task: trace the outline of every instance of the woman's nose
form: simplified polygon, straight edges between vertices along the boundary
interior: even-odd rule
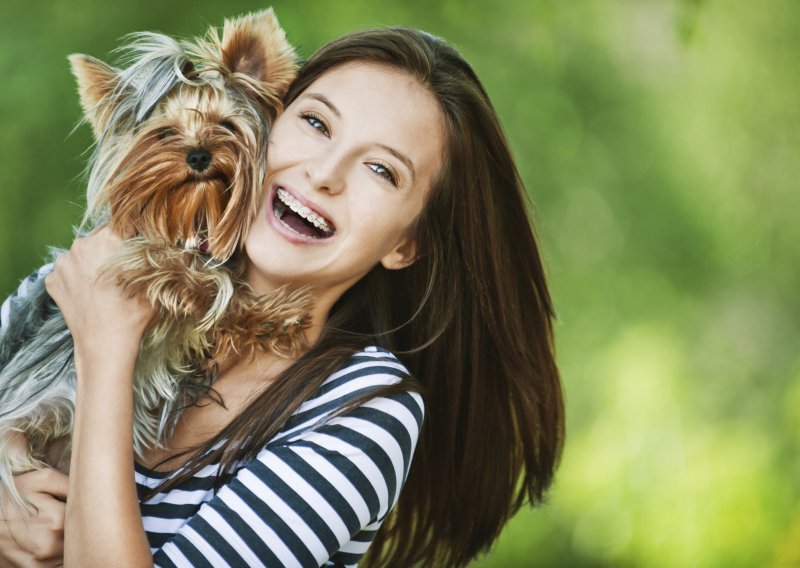
[[[343,161],[335,156],[332,152],[320,157],[316,159],[306,161],[305,168],[306,175],[315,189],[325,191],[330,194],[337,194],[344,190],[345,185],[344,178],[345,180]]]

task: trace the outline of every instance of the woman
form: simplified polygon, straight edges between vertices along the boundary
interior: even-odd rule
[[[139,457],[135,482],[131,436],[130,383],[139,341],[152,315],[150,307],[126,296],[106,279],[92,280],[97,268],[118,246],[120,237],[104,230],[78,241],[47,278],[48,290],[60,307],[74,335],[79,378],[70,480],[51,470],[19,475],[19,489],[40,507],[38,515],[9,510],[0,542],[7,559],[31,559],[30,541],[43,537],[52,546],[39,556],[59,559],[64,525],[64,561],[69,565],[182,565],[262,562],[268,565],[354,564],[462,566],[492,545],[505,523],[526,500],[537,504],[551,482],[563,441],[563,403],[552,343],[553,312],[520,178],[488,96],[468,64],[443,41],[412,29],[387,29],[353,33],[325,45],[303,66],[271,133],[268,180],[263,206],[245,243],[249,284],[260,293],[287,282],[310,284],[315,297],[308,351],[292,362],[267,353],[223,365],[213,388],[225,405],[204,400],[183,413],[168,448]],[[187,505],[173,530],[156,530],[168,515],[148,514],[210,479],[219,492],[199,490],[208,503]],[[292,200],[313,210],[334,234],[323,239],[303,235],[286,211]],[[337,379],[365,376],[367,385],[331,402],[324,398]],[[360,372],[363,360],[380,359],[380,372]]]

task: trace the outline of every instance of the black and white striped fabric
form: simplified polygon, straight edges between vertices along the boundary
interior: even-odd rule
[[[304,402],[279,434],[258,455],[215,495],[211,492],[216,468],[211,465],[180,487],[140,504],[144,523],[157,565],[168,567],[285,566],[356,565],[397,498],[406,477],[424,415],[420,397],[413,392],[372,399],[346,415],[325,421],[327,415],[361,394],[397,382],[409,373],[391,353],[372,346],[354,355],[345,367],[329,377],[315,396]],[[141,491],[160,482],[163,476],[136,465],[136,481]]]
[[[303,402],[284,427],[253,460],[216,493],[212,492],[217,466],[212,464],[179,486],[140,503],[143,523],[157,567],[355,566],[369,546],[380,525],[397,500],[408,472],[423,419],[423,402],[417,393],[405,392],[372,399],[347,414],[330,419],[336,410],[359,396],[402,380],[409,372],[393,354],[380,348],[368,347],[353,356],[345,367],[330,376],[312,398]],[[165,475],[135,464],[135,479],[140,496],[160,483]],[[3,326],[8,320],[8,299],[0,311]],[[24,295],[25,281],[14,295]]]

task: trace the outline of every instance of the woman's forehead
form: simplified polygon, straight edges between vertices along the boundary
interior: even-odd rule
[[[384,64],[365,62],[351,62],[334,67],[315,80],[300,97],[325,90],[325,95],[336,103],[337,108],[360,111],[385,111],[390,109],[396,112],[409,111],[413,114],[424,114],[431,107],[435,108],[437,103],[432,93],[407,72]],[[406,100],[409,104],[401,104]]]

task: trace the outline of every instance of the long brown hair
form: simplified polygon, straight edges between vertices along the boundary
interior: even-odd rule
[[[408,28],[357,31],[326,44],[305,63],[286,97],[287,106],[322,75],[347,62],[381,63],[409,73],[439,101],[446,132],[443,164],[414,228],[419,259],[408,268],[392,272],[378,266],[344,294],[333,308],[321,339],[206,446],[225,441],[217,450],[192,457],[181,475],[169,481],[167,487],[178,483],[206,464],[221,459],[221,480],[259,452],[305,398],[310,397],[330,373],[340,368],[353,353],[369,344],[381,344],[398,355],[416,377],[386,390],[419,389],[424,393],[426,416],[411,470],[397,505],[383,525],[363,562],[368,565],[405,566],[415,565],[462,566],[491,546],[510,517],[526,502],[538,504],[552,481],[564,439],[564,412],[561,387],[554,356],[552,324],[554,312],[529,215],[530,204],[495,111],[474,71],[452,47],[436,37]]]

